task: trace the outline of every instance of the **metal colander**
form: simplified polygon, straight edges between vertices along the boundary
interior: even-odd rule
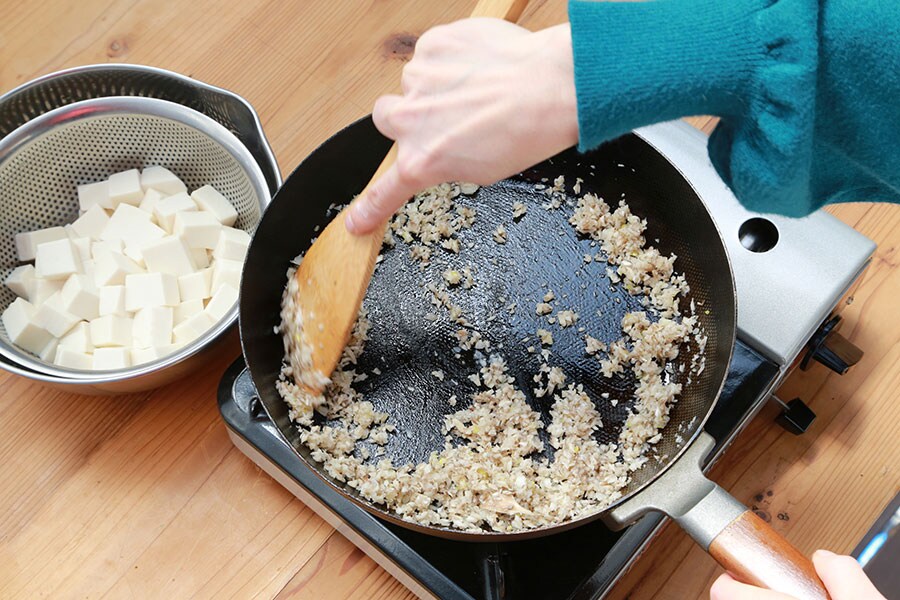
[[[110,96],[76,102],[51,110],[29,120],[0,140],[0,275],[4,278],[19,264],[14,239],[16,233],[71,223],[78,215],[77,185],[104,180],[111,174],[127,169],[158,165],[166,167],[184,181],[190,190],[210,183],[233,203],[238,213],[236,226],[252,234],[270,197],[270,186],[257,161],[244,144],[230,131],[209,117],[183,105],[157,98]],[[0,322],[0,353],[10,362],[30,370],[59,378],[98,381],[139,376],[168,367],[194,354],[219,336],[234,323],[237,313],[236,306],[228,316],[201,337],[172,355],[155,362],[113,372],[88,372],[65,369],[44,361],[14,346]],[[5,309],[15,298],[15,294],[4,286],[0,290],[0,310]]]

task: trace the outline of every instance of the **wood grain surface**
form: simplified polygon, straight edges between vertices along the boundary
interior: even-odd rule
[[[77,396],[3,373],[0,388],[0,598],[217,598],[402,599],[412,595],[230,445],[213,397],[220,375],[239,352],[234,346],[186,380],[149,393],[112,398]],[[0,90],[8,90],[37,76],[65,67],[102,62],[142,63],[174,70],[242,94],[256,107],[284,174],[333,132],[368,112],[377,95],[393,90],[417,36],[432,25],[464,17],[475,6],[475,0],[195,0],[191,1],[107,0],[19,2],[1,0],[0,13]],[[863,361],[842,378],[818,368],[792,376],[782,390],[782,397],[802,396],[819,416],[810,431],[797,438],[772,424],[778,408],[769,405],[752,423],[711,474],[806,554],[819,547],[849,552],[900,486],[900,367],[900,321],[896,317],[900,286],[896,246],[900,240],[900,208],[859,204],[834,208],[833,213],[879,243],[878,253],[845,315],[844,334],[867,351]],[[616,599],[702,599],[720,569],[677,529],[669,526],[611,594]],[[564,1],[533,0],[520,22],[534,29],[565,21]],[[714,122],[701,117],[691,122],[707,130]]]

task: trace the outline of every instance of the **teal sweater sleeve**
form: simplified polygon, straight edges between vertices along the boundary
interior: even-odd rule
[[[644,2],[569,1],[581,147],[584,151],[639,126],[690,115],[710,114],[722,117],[708,143],[711,162],[745,206],[756,211],[802,217],[827,203],[851,201],[900,201],[900,0],[651,0]]]

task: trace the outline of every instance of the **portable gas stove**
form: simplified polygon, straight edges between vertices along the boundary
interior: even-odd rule
[[[708,206],[724,238],[733,266],[738,298],[738,340],[721,398],[704,428],[717,442],[704,461],[707,470],[770,398],[784,407],[778,421],[794,433],[803,433],[815,417],[799,398],[784,404],[771,393],[797,364],[806,369],[815,360],[843,375],[863,354],[838,333],[840,304],[867,265],[875,247],[873,242],[823,211],[798,221],[746,212],[711,167],[706,150],[706,136],[683,122],[670,122],[642,129],[636,132],[680,170]],[[600,520],[551,536],[522,541],[498,543],[461,542],[426,536],[377,519],[340,495],[308,468],[280,436],[263,409],[241,358],[226,371],[218,390],[219,407],[235,446],[420,597],[466,600],[524,598],[585,600],[604,597],[662,527],[665,517],[658,513],[649,514],[622,531],[612,532]]]

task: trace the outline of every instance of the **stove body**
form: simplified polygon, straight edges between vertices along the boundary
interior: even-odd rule
[[[796,364],[808,365],[816,360],[842,374],[862,355],[837,332],[839,306],[868,263],[875,245],[868,239],[822,211],[798,221],[746,212],[713,170],[706,153],[706,136],[681,121],[641,129],[636,132],[680,170],[709,208],[725,240],[734,271],[738,301],[738,338],[722,396],[704,428],[718,441],[704,463],[707,470],[771,397],[785,409],[778,422],[796,434],[805,430],[815,417],[799,398],[785,404],[771,394]],[[522,541],[498,543],[453,541],[428,536],[382,521],[347,500],[312,472],[284,441],[264,411],[241,358],[226,371],[219,388],[219,407],[233,443],[245,454],[420,597],[462,600],[495,600],[525,598],[586,600],[604,597],[664,524],[665,516],[651,512],[622,531],[611,531],[599,520],[555,535]]]

